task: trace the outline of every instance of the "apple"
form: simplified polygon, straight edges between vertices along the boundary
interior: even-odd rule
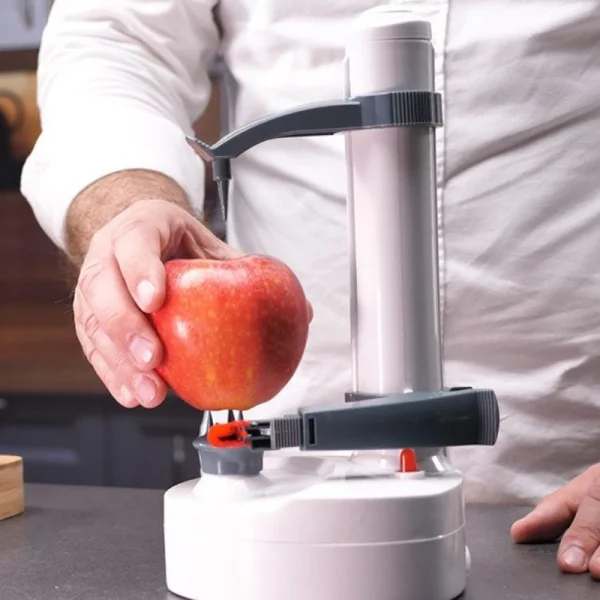
[[[272,399],[289,381],[297,369],[305,350],[312,312],[300,281],[289,267],[275,258],[261,255],[244,255],[228,259],[174,259],[166,262],[166,298],[162,307],[149,316],[163,346],[163,357],[157,371],[180,398],[198,410],[246,410]]]

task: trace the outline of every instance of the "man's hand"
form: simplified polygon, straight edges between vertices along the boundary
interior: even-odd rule
[[[165,277],[163,261],[176,257],[203,257],[223,259],[241,255],[216,237],[184,208],[176,203],[162,200],[138,200],[120,212],[92,235],[81,267],[74,298],[74,311],[76,332],[86,357],[109,391],[120,404],[127,407],[143,406],[148,408],[155,407],[163,401],[166,393],[166,385],[154,370],[161,359],[161,345],[145,314],[158,309],[165,300]]]
[[[600,462],[576,478],[563,488],[544,498],[532,512],[512,525],[511,534],[515,542],[523,543],[554,541],[563,533],[558,552],[558,563],[563,572],[578,573],[590,572],[595,578],[600,578]]]

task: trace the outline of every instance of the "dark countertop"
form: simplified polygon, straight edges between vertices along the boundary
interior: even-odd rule
[[[0,522],[0,600],[175,600],[165,587],[162,533],[162,492],[154,490],[37,485],[27,485],[26,490],[26,514]],[[509,533],[511,522],[525,513],[526,509],[470,506],[467,511],[468,539],[473,561],[468,588],[460,600],[587,600],[600,597],[600,582],[594,582],[589,575],[563,575],[558,569],[555,558],[556,544],[517,546],[511,543]]]

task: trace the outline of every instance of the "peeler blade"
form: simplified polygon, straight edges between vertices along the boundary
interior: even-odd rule
[[[209,411],[204,411],[203,416],[199,431],[199,437],[207,436],[209,430],[214,424],[212,413]]]
[[[218,196],[221,212],[222,217],[224,222],[228,221],[227,220],[228,212],[228,203],[229,181],[224,179],[217,180],[217,186]]]

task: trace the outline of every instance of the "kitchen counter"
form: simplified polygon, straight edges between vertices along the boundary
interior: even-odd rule
[[[26,514],[0,522],[0,600],[176,600],[165,588],[162,531],[162,492],[154,490],[38,485],[27,485],[26,490]],[[514,520],[525,513],[526,509],[470,506],[467,511],[468,537],[473,563],[468,589],[460,600],[586,600],[600,596],[600,584],[587,575],[577,576],[560,574],[555,561],[556,544],[516,546],[509,539],[509,527]]]

